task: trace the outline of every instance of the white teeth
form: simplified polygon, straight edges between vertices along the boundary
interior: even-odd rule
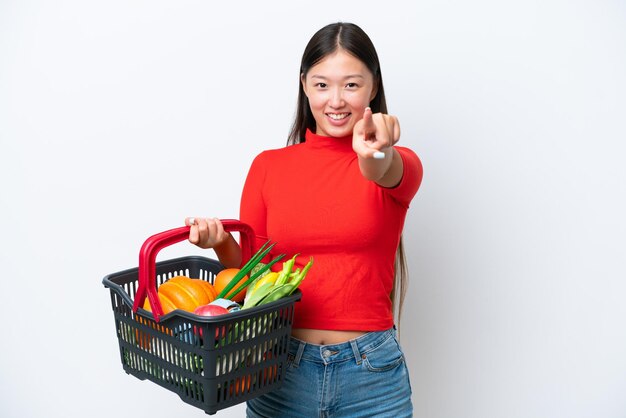
[[[339,114],[331,113],[326,114],[332,119],[335,120],[340,120],[345,118],[350,114],[348,113],[341,113]]]

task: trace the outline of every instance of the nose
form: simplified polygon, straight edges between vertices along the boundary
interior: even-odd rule
[[[342,90],[339,88],[335,89],[334,88],[329,99],[329,106],[333,108],[339,108],[343,107],[344,103],[342,95]]]

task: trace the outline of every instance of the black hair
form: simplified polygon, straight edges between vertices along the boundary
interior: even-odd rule
[[[296,114],[287,142],[287,146],[304,142],[306,130],[316,131],[316,124],[301,82],[311,68],[327,56],[335,52],[340,48],[353,55],[365,64],[373,76],[376,94],[369,104],[373,113],[388,113],[384,91],[379,59],[375,48],[369,36],[356,24],[339,22],[325,26],[313,35],[306,47],[301,60],[300,73],[298,77],[298,96]],[[394,284],[390,296],[392,304],[392,313],[397,320],[398,328],[400,328],[401,314],[408,284],[408,269],[402,235],[396,253],[394,268]]]
[[[386,103],[379,60],[376,50],[369,36],[357,25],[350,23],[338,22],[326,26],[316,32],[310,40],[305,49],[301,60],[300,71],[298,78],[298,94],[296,114],[287,142],[288,145],[300,143],[305,141],[305,134],[307,129],[315,132],[316,124],[301,82],[302,77],[306,77],[309,70],[327,56],[341,48],[351,54],[364,63],[373,76],[374,80],[374,85],[377,91],[370,104],[373,113],[387,113]]]

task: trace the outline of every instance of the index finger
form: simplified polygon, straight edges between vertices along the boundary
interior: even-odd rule
[[[365,134],[366,140],[368,136],[368,134],[372,134],[376,132],[376,127],[373,121],[373,115],[372,111],[370,107],[366,107],[363,115],[363,119],[364,123],[363,126],[363,130]]]

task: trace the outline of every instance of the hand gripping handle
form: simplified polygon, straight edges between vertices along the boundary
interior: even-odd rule
[[[163,312],[156,288],[156,257],[159,251],[166,247],[175,244],[189,237],[190,226],[184,226],[156,234],[148,238],[144,243],[141,248],[139,256],[138,280],[139,284],[135,297],[132,311],[136,312],[139,307],[143,307],[147,295],[155,321],[159,322]],[[230,232],[240,232],[240,244],[242,251],[242,262],[247,262],[251,257],[255,237],[254,232],[250,226],[237,220],[229,219],[221,219],[225,231]]]

